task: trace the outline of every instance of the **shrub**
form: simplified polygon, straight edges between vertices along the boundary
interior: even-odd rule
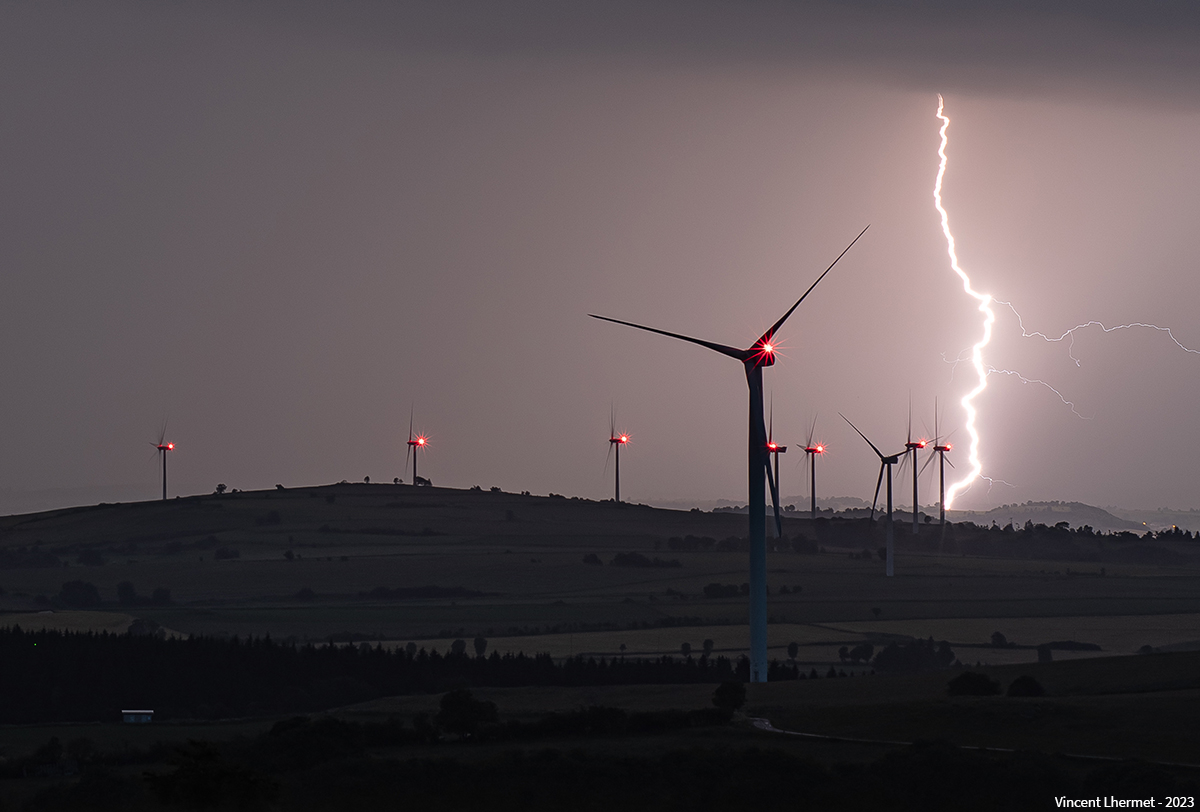
[[[610,562],[612,566],[623,567],[662,568],[674,568],[682,566],[678,559],[664,560],[656,557],[652,559],[640,553],[635,552],[617,553]]]
[[[97,550],[84,550],[76,557],[79,563],[86,566],[102,566],[105,562],[103,555]]]
[[[721,598],[738,597],[739,593],[739,588],[735,585],[729,584],[709,583],[703,589],[703,593],[706,598]]]
[[[497,706],[493,702],[474,699],[469,690],[460,689],[446,693],[440,701],[440,709],[436,718],[437,723],[449,732],[465,736],[474,733],[481,724],[497,722]]]
[[[86,608],[100,606],[101,600],[97,589],[94,584],[80,580],[75,580],[64,583],[58,596],[59,601],[66,606],[74,608]]]
[[[1006,693],[1007,696],[1014,697],[1037,697],[1045,695],[1045,691],[1041,684],[1034,678],[1028,675],[1023,675],[1013,680]]]
[[[746,695],[745,685],[740,682],[726,681],[720,684],[713,693],[712,700],[713,705],[722,710],[734,711],[745,705]]]
[[[969,671],[961,674],[949,681],[947,688],[948,694],[952,696],[991,696],[1000,694],[1000,683],[983,674]]]

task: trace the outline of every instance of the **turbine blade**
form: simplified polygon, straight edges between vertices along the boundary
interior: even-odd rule
[[[912,439],[911,428],[912,430],[912,404],[911,391],[910,393],[908,411],[908,422],[906,443],[911,443]]]
[[[815,426],[817,417],[814,413],[814,416],[810,426],[806,443],[806,447],[811,447],[813,439],[815,432]]]
[[[408,439],[411,441],[413,437],[413,423],[414,407],[410,404],[410,421],[409,434]],[[411,449],[411,445],[409,448]]]
[[[863,438],[882,461],[885,457],[873,443],[847,418],[839,412],[839,416],[842,416],[845,421]]]
[[[919,478],[932,461],[938,452],[935,451],[930,453],[925,462],[920,468],[918,474]]]
[[[874,514],[878,500],[879,493],[881,486],[884,472],[885,464],[881,463],[881,465],[872,503],[871,514],[871,520],[873,521]]]
[[[782,532],[780,512],[778,502],[778,487],[773,474],[769,458],[765,465],[769,487],[770,489],[775,520],[776,538],[782,537]]]
[[[953,463],[949,460],[947,458],[946,463],[952,468],[956,468]]]
[[[610,404],[610,438],[615,437],[615,405]],[[610,452],[611,450],[611,443],[610,445]]]
[[[720,353],[744,362],[753,354],[749,351],[670,332],[630,322],[592,314],[588,314],[590,317],[627,326],[697,344]]]
[[[607,453],[604,468],[604,473],[606,477],[608,467],[613,455],[613,443],[610,442]]]
[[[898,476],[902,476],[905,470],[909,460],[910,452],[906,450],[901,458],[899,463],[899,467]]]
[[[869,224],[841,253],[780,319],[760,337],[754,346],[759,346],[770,341],[788,318],[820,282],[870,227]]]
[[[768,430],[768,442],[770,443],[773,438],[773,391],[770,398],[770,420]]]

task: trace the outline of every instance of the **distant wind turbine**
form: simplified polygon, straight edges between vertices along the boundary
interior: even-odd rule
[[[813,441],[816,420],[815,416],[809,431],[805,449],[804,450],[809,461],[810,474],[811,518],[815,520],[817,516],[816,490],[815,483],[815,464],[817,456],[825,453],[826,448],[824,444],[820,443],[814,445]]]
[[[894,540],[893,517],[892,466],[899,463],[900,454],[885,455],[847,418],[841,415],[846,422],[863,438],[880,459],[880,470],[873,499],[871,513],[871,522],[873,523],[875,508],[878,499],[880,487],[886,470],[887,482],[887,511],[885,524],[886,530],[886,575],[891,578],[894,574]]]
[[[413,485],[415,486],[419,484],[417,464],[418,452],[426,450],[428,446],[428,439],[425,435],[421,434],[414,435],[413,428],[413,413],[410,408],[410,422],[409,437],[407,442],[406,463],[407,468],[408,457],[410,454],[412,459],[413,479]]]
[[[927,439],[920,439],[915,442],[912,438],[912,407],[910,398],[907,437],[905,447],[904,457],[906,463],[911,453],[912,463],[913,509],[912,516],[912,533],[915,538],[919,533],[918,465],[918,452],[927,447],[928,443]]]
[[[615,452],[615,491],[614,500],[617,504],[621,502],[620,493],[620,472],[619,468],[620,452],[621,447],[629,443],[629,438],[628,434],[623,432],[618,434],[615,428],[615,410],[610,410],[610,436],[609,457]]]
[[[777,494],[768,460],[767,447],[767,434],[763,411],[763,368],[775,364],[776,333],[804,299],[865,232],[865,228],[790,308],[747,349],[741,349],[612,318],[588,314],[592,317],[696,344],[737,360],[743,364],[749,391],[748,450],[748,493],[750,593],[749,597],[750,635],[750,682],[763,682],[767,681],[766,544],[766,529],[764,479],[771,479],[777,533],[780,529]]]
[[[167,500],[167,453],[174,450],[174,443],[165,441],[165,437],[166,423],[164,422],[159,439],[157,443],[151,442],[151,445],[155,446],[161,459],[162,471],[162,500]]]
[[[933,451],[939,458],[939,495],[940,525],[945,526],[945,465],[949,464],[954,467],[952,462],[948,462],[944,455],[952,449],[951,444],[943,441],[939,433],[938,422],[937,403],[935,398],[935,433]],[[925,465],[933,458],[931,454]]]

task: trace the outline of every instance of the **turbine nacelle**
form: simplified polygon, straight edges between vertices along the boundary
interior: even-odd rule
[[[804,449],[806,453],[815,454],[821,454],[825,453],[825,446],[822,444],[815,446],[809,446]]]
[[[161,443],[156,445],[157,450],[162,451],[170,451],[174,450],[174,446],[173,442],[169,443]]]
[[[625,434],[610,436],[610,443],[620,445],[628,444],[630,441],[629,435]]]
[[[768,442],[766,447],[768,452],[772,454],[786,453],[787,449],[787,446],[782,445],[772,442]]]

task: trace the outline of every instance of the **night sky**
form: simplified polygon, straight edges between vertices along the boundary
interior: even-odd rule
[[[980,337],[981,318],[950,268],[932,193],[938,162],[937,93],[952,120],[944,194],[961,261],[978,288],[1016,306],[1028,330],[1056,336],[1086,321],[1167,325],[1184,346],[1200,350],[1200,7],[1193,3],[671,2],[215,3],[6,4],[0,8],[0,335],[0,513],[157,496],[160,476],[151,445],[167,420],[172,494],[402,477],[409,418],[432,439],[420,471],[438,484],[607,498],[609,408],[634,440],[622,456],[622,496],[644,502],[746,498],[746,387],[740,365],[701,348],[586,318],[591,312],[748,347],[868,223],[870,230],[792,317],[780,335],[784,355],[766,375],[778,441],[803,444],[810,420],[831,450],[818,471],[819,495],[870,497],[878,463],[836,414],[843,411],[887,451],[901,450],[911,396],[916,433],[932,432],[935,397],[962,472],[967,441],[959,399],[973,385],[968,367],[950,363]],[[1000,307],[987,362],[1057,389],[994,373],[978,402],[985,474],[1012,484],[975,485],[958,507],[1054,499],[1143,508],[1197,506],[1200,359],[1154,329],[1079,330],[1072,346],[1023,337],[1013,312]],[[782,463],[785,502],[804,491],[796,448]]]

